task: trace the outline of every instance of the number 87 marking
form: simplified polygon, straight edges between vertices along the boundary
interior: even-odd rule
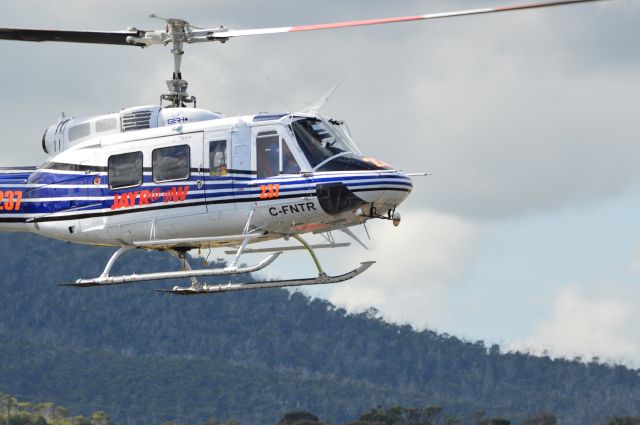
[[[0,211],[19,211],[21,206],[22,195],[23,195],[22,191],[0,191]]]

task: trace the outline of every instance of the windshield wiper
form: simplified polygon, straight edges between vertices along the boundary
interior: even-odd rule
[[[344,152],[344,151],[331,157],[325,160],[320,163],[315,167],[313,169],[314,172],[322,166],[336,158],[346,155],[350,154],[352,152]]]

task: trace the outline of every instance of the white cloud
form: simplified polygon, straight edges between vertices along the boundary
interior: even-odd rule
[[[638,246],[633,252],[628,267],[628,271],[635,274],[640,273],[640,246]]]
[[[535,211],[548,211],[575,203],[598,202],[624,192],[640,178],[634,159],[640,154],[640,148],[632,136],[639,130],[635,113],[639,93],[637,8],[630,2],[612,2],[605,7],[589,5],[407,24],[239,39],[225,44],[187,45],[182,69],[200,106],[232,115],[299,107],[296,101],[314,101],[336,82],[343,83],[325,111],[347,120],[362,151],[410,171],[433,170],[432,187],[413,195],[423,207],[473,220],[513,218]],[[2,166],[43,162],[39,140],[45,127],[55,122],[61,109],[71,115],[98,114],[133,105],[156,102],[172,69],[168,51],[157,48],[141,49],[126,47],[2,42],[2,52],[7,65],[0,74],[9,84],[3,105]],[[345,2],[327,0],[321,9],[289,0],[276,4],[253,1],[192,1],[188,7],[168,1],[142,1],[119,8],[103,0],[93,3],[65,0],[34,13],[31,6],[16,1],[2,10],[6,25],[77,29],[121,29],[133,24],[141,28],[161,27],[162,22],[145,18],[150,12],[193,20],[196,25],[242,27],[278,26],[423,13],[468,7],[467,1],[435,1],[428,4],[417,0],[374,4],[365,0]]]
[[[508,348],[514,350],[532,351],[539,354],[547,350],[551,355],[570,357],[579,356],[586,360],[594,356],[613,362],[624,362],[630,364],[638,364],[640,357],[640,336],[637,332],[637,326],[640,322],[640,315],[634,307],[634,301],[638,295],[620,285],[607,284],[590,291],[583,284],[573,283],[562,287],[555,292],[550,300],[551,308],[551,316],[537,323],[531,336],[524,340],[512,343]]]
[[[378,223],[370,229],[373,237],[369,251],[364,254],[362,250],[353,249],[340,259],[343,269],[351,268],[364,258],[375,259],[378,263],[360,277],[346,284],[334,286],[328,297],[334,303],[355,312],[372,306],[380,310],[385,318],[395,322],[408,323],[419,326],[439,327],[446,323],[449,312],[445,301],[447,287],[457,282],[472,266],[478,240],[483,233],[482,227],[461,220],[457,218],[429,211],[407,211],[401,225],[397,229],[389,223]]]

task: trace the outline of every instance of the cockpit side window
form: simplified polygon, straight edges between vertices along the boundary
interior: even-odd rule
[[[227,175],[228,172],[226,156],[227,142],[226,140],[218,140],[210,142],[209,147],[209,155],[210,175],[215,176],[222,176]]]
[[[108,160],[108,177],[110,189],[117,189],[137,186],[143,183],[143,156],[142,152],[132,152],[123,154],[115,155],[110,156]]]
[[[154,183],[188,179],[190,176],[190,149],[188,145],[179,145],[156,149],[152,153],[152,171]]]
[[[257,173],[257,178],[260,179],[274,176],[279,174],[279,162],[280,158],[279,137],[278,132],[274,130],[259,132],[256,137],[256,151]]]
[[[331,127],[321,120],[316,118],[302,118],[292,122],[292,127],[294,134],[311,166],[315,167],[328,159],[340,154],[352,152],[349,147],[338,135]]]
[[[298,174],[302,171],[300,167],[292,153],[288,145],[283,138],[281,142],[282,144],[282,174]]]

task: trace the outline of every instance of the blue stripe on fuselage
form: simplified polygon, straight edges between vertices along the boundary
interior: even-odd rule
[[[25,184],[28,179],[28,187],[24,187],[24,208],[21,212],[32,214],[50,214],[73,210],[81,211],[110,209],[114,202],[114,197],[130,193],[159,189],[163,192],[175,187],[188,186],[189,191],[185,200],[185,207],[191,202],[210,201],[233,202],[233,196],[256,197],[261,193],[260,184],[276,183],[280,185],[280,193],[291,194],[298,192],[301,196],[315,189],[316,183],[328,183],[341,182],[350,187],[364,188],[368,186],[374,189],[380,186],[399,186],[410,190],[412,186],[411,180],[402,175],[388,173],[354,174],[342,175],[334,173],[328,176],[317,175],[309,178],[297,177],[277,177],[259,180],[254,177],[232,175],[222,176],[202,176],[194,173],[189,180],[175,181],[162,184],[154,184],[150,173],[145,173],[143,184],[136,187],[110,191],[107,186],[107,175],[103,171],[86,174],[42,171],[31,173],[0,174],[0,183]],[[199,181],[205,183],[199,189],[195,183]],[[95,184],[96,177],[100,177],[99,183]],[[240,194],[233,189],[243,189]],[[98,199],[77,199],[89,197]],[[37,198],[40,201],[29,201]]]

